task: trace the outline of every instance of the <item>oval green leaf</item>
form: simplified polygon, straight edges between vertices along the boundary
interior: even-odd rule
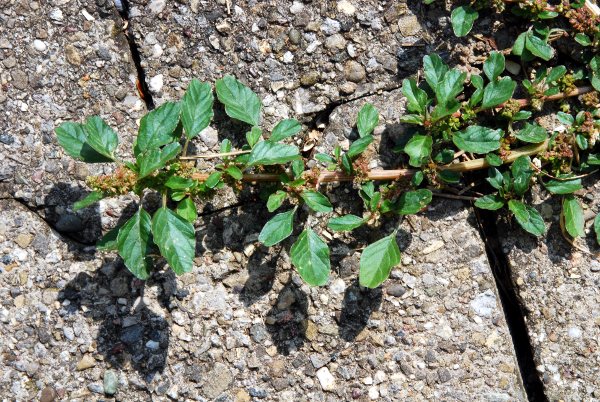
[[[390,235],[381,239],[374,243],[366,247],[362,253],[360,260],[359,279],[359,285],[370,288],[376,288],[388,278],[392,268],[400,263],[400,251],[396,241],[396,231]]]
[[[474,204],[477,207],[481,209],[492,210],[498,210],[504,206],[505,202],[499,195],[495,194],[490,194],[481,197],[476,200]]]
[[[364,219],[355,215],[349,214],[347,215],[333,218],[329,220],[327,227],[332,230],[337,231],[349,231],[357,228],[361,226],[365,221]]]
[[[463,6],[460,6],[454,9],[451,14],[451,20],[452,26],[454,33],[457,37],[461,37],[467,35],[471,30],[475,21],[479,17],[478,12],[471,7],[467,5]]]
[[[191,223],[168,208],[162,207],[156,211],[152,220],[152,230],[155,241],[159,248],[161,253],[176,274],[180,275],[191,271],[193,267],[193,261],[195,254],[195,230]]]
[[[270,137],[269,136],[269,141],[276,142],[280,141],[284,139],[295,135],[301,131],[301,124],[295,119],[286,119],[281,121],[274,127]]]
[[[291,248],[290,255],[292,263],[297,269],[301,277],[311,286],[320,286],[325,284],[329,278],[330,270],[329,248],[325,242],[311,229],[307,228],[301,234]]]
[[[262,229],[259,235],[258,240],[266,246],[270,247],[282,241],[291,235],[293,228],[293,220],[295,212],[297,208],[293,208],[293,209],[276,215],[267,222]]]
[[[260,121],[261,109],[261,102],[258,96],[249,88],[232,76],[228,75],[221,79],[216,81],[215,85],[218,99],[225,107],[225,111],[229,117],[245,122],[253,126],[258,126]]]
[[[114,159],[113,153],[118,145],[118,136],[114,131],[103,119],[98,116],[92,116],[87,119],[84,129],[87,135],[87,140],[89,144],[95,151],[112,160]]]
[[[181,119],[185,132],[186,138],[190,139],[196,136],[209,125],[213,115],[213,105],[214,99],[211,86],[207,83],[202,83],[196,79],[192,79],[181,101]]]
[[[140,154],[150,149],[154,149],[178,140],[177,135],[175,134],[180,118],[180,103],[167,102],[166,103],[142,117],[134,149],[136,157]]]
[[[478,126],[470,126],[465,130],[461,131],[454,134],[453,139],[454,144],[460,149],[469,152],[480,154],[485,154],[496,150],[500,148],[500,141],[502,134],[502,130],[500,129],[494,130],[486,127]]]
[[[396,212],[401,215],[415,214],[419,212],[424,208],[431,202],[432,198],[432,192],[427,189],[420,189],[413,191],[408,191],[402,194],[397,201],[397,205]]]
[[[583,210],[576,198],[572,195],[568,195],[564,197],[562,208],[562,213],[564,220],[565,228],[569,235],[574,238],[579,237],[585,237],[584,225],[585,223]]]
[[[508,205],[509,209],[514,215],[517,221],[522,228],[528,232],[536,236],[540,236],[544,234],[546,229],[542,217],[533,207],[526,205],[522,202],[517,200],[509,200]]]
[[[253,148],[249,156],[248,163],[249,166],[283,164],[299,158],[299,149],[295,146],[277,143],[269,141],[261,141]]]
[[[126,266],[133,275],[140,279],[146,280],[150,275],[151,265],[151,259],[149,256],[153,245],[151,225],[151,217],[144,209],[139,209],[118,232],[117,239],[117,243],[119,254],[123,259]]]
[[[370,103],[366,103],[360,110],[357,117],[357,127],[360,137],[363,137],[372,134],[379,121],[379,114],[376,108]]]

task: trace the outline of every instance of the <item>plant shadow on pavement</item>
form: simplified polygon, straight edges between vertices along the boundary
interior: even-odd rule
[[[98,353],[102,354],[106,360],[116,367],[124,367],[130,364],[132,368],[144,376],[149,381],[154,373],[163,371],[168,353],[170,330],[170,325],[166,317],[167,312],[172,297],[184,298],[186,294],[177,290],[174,274],[171,270],[157,272],[147,281],[138,280],[127,270],[120,258],[112,259],[106,258],[101,268],[92,273],[81,272],[59,292],[58,299],[63,306],[61,313],[66,321],[69,316],[83,312],[85,316],[100,323],[96,342]],[[150,300],[148,306],[144,300]]]
[[[266,327],[271,336],[272,341],[276,346],[279,353],[283,355],[288,355],[292,352],[301,348],[306,338],[306,333],[308,318],[308,302],[306,294],[296,285],[290,280],[285,285],[279,294],[275,304],[267,314],[267,323]]]
[[[69,251],[74,252],[81,258],[88,260],[94,258],[93,253],[80,251],[87,246],[93,246],[102,235],[101,217],[99,209],[97,205],[91,206],[83,209],[77,212],[72,212],[73,204],[86,196],[90,191],[80,186],[73,186],[67,183],[59,182],[53,186],[45,197],[43,207],[40,212],[48,224],[58,233],[71,241],[67,242]]]
[[[105,257],[100,268],[92,272],[81,272],[59,292],[58,300],[63,306],[60,313],[67,322],[71,316],[81,313],[96,322],[100,322],[96,341],[98,353],[102,354],[106,360],[116,367],[130,366],[150,381],[155,373],[162,372],[165,366],[168,352],[170,333],[170,324],[167,319],[168,309],[173,297],[183,300],[187,295],[187,291],[177,289],[174,271],[165,269],[165,262],[155,264],[153,274],[149,280],[143,281],[136,278],[128,271],[120,257]],[[138,208],[138,204],[132,201],[124,209],[117,226],[123,225]],[[89,207],[82,211],[93,209]]]

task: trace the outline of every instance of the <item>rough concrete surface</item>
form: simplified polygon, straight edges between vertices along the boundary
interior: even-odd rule
[[[111,167],[105,164],[87,164],[75,161],[59,147],[54,130],[61,122],[72,120],[80,122],[92,115],[101,115],[119,134],[120,144],[119,153],[126,154],[137,130],[136,120],[145,112],[145,105],[138,96],[135,83],[137,76],[126,39],[121,29],[122,21],[111,1],[31,1],[1,0],[0,5],[0,130],[0,151],[3,157],[0,167],[0,195],[16,197],[36,209],[60,230],[66,233],[77,233],[78,240],[90,243],[98,236],[100,227],[90,225],[92,218],[84,213],[76,215],[66,211],[66,207],[85,195],[84,178],[90,174],[100,174]]]
[[[358,254],[342,242],[333,248],[338,271],[326,287],[309,289],[291,269],[286,245],[272,253],[256,245],[256,231],[264,217],[252,213],[252,205],[201,219],[197,232],[205,250],[196,260],[194,272],[176,278],[170,273],[157,275],[145,285],[131,276],[117,260],[72,248],[30,210],[14,201],[3,201],[0,210],[0,250],[2,254],[1,299],[2,364],[0,382],[3,395],[22,401],[57,393],[60,399],[85,400],[100,398],[106,389],[105,377],[115,378],[119,400],[157,399],[194,400],[352,400],[470,400],[474,394],[491,401],[524,400],[511,343],[480,238],[471,224],[471,214],[457,202],[436,202],[426,216],[413,216],[402,224],[398,239],[403,252],[403,261],[383,288],[367,292],[356,285]]]
[[[228,9],[226,1],[205,2],[196,0],[177,2],[135,0],[131,2],[131,21],[141,50],[151,92],[158,100],[179,99],[189,80],[195,78],[212,82],[226,74],[233,74],[250,86],[261,96],[265,105],[265,122],[268,129],[278,119],[292,116],[301,118],[326,109],[330,103],[343,98],[375,93],[377,89],[398,87],[401,81],[399,73],[416,73],[421,56],[411,57],[413,44],[427,45],[430,41],[426,30],[403,2],[356,1],[320,2],[284,1],[280,2],[236,1]]]
[[[0,397],[4,400],[159,400],[239,401],[262,400],[460,400],[509,401],[526,399],[509,334],[486,257],[470,208],[457,201],[435,201],[427,212],[404,219],[398,237],[404,259],[381,289],[370,291],[356,285],[360,248],[394,230],[397,221],[351,236],[331,235],[333,276],[327,286],[309,289],[292,269],[288,254],[293,238],[270,250],[257,244],[258,231],[270,216],[251,196],[239,206],[203,216],[196,222],[198,251],[193,272],[179,277],[164,269],[145,283],[133,278],[114,254],[99,254],[92,245],[102,230],[114,227],[121,213],[136,207],[133,197],[105,201],[74,214],[69,207],[85,193],[84,177],[111,170],[110,165],[88,165],[74,161],[59,148],[53,130],[61,122],[99,114],[119,132],[120,154],[127,155],[145,106],[136,89],[137,74],[119,16],[110,0],[32,1],[0,0],[0,230]],[[389,151],[402,142],[404,103],[398,87],[402,79],[416,72],[424,54],[443,45],[439,39],[450,31],[446,12],[431,9],[425,19],[417,8],[397,1],[348,0],[332,1],[266,1],[131,0],[130,21],[155,104],[179,99],[192,77],[212,82],[227,73],[236,75],[258,93],[264,104],[264,127],[269,128],[282,117],[298,117],[305,125],[305,132],[317,151],[330,151],[336,143],[345,148],[355,138],[354,117],[363,102],[372,102],[381,112],[370,168],[394,166],[397,156]],[[553,223],[548,242],[540,242],[507,225],[500,234],[528,313],[529,329],[549,399],[588,400],[598,397],[597,354],[598,325],[596,261],[566,246]],[[222,110],[216,110],[216,124],[197,138],[193,146],[202,151],[216,148],[221,137],[240,134],[221,122]],[[337,213],[358,208],[349,186],[330,187]],[[229,193],[211,205],[203,205],[204,212],[237,202]],[[459,59],[469,61],[473,50],[456,47]],[[324,227],[322,215],[308,218],[309,225]],[[556,214],[556,206],[550,206],[545,215]]]
[[[561,205],[559,200],[550,200],[547,193],[537,188],[533,200],[546,221],[551,221],[545,238],[539,241],[523,232],[514,224],[505,223],[500,226],[500,239],[510,265],[514,282],[527,312],[527,324],[538,370],[544,383],[547,397],[551,400],[577,401],[582,400],[595,400],[600,397],[600,354],[598,350],[600,335],[600,303],[599,278],[600,264],[596,256],[599,251],[592,234],[593,212],[598,213],[600,186],[596,185],[587,189],[588,194],[584,200],[587,239],[578,243],[582,249],[590,251],[596,255],[591,255],[570,247],[561,234],[559,220]]]

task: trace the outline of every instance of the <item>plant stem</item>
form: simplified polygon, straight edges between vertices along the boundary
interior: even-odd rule
[[[455,163],[438,167],[439,169],[460,172],[479,170],[484,169],[490,166],[488,162],[484,158],[480,158],[464,162]],[[511,163],[521,156],[529,156],[534,155],[546,150],[548,143],[548,139],[542,143],[526,146],[512,151],[504,160],[504,164]]]
[[[184,160],[207,159],[219,158],[223,157],[240,155],[245,154],[247,154],[251,152],[250,150],[238,150],[240,151],[235,151],[223,153],[218,153],[204,154],[188,156],[183,156],[179,159]]]
[[[187,155],[187,152],[190,140],[188,139],[190,138],[186,138],[183,148],[182,153],[182,157],[179,159],[185,159]]]
[[[397,169],[395,170],[372,170],[366,173],[366,179],[376,181],[391,181],[411,177],[418,171],[415,169]],[[490,166],[484,158],[480,158],[463,162],[446,165],[438,166],[438,170],[446,170],[458,172],[463,172],[483,169]],[[504,160],[504,164],[511,163],[519,157],[534,155],[546,150],[548,142],[547,139],[544,143],[530,145],[512,151],[508,157]],[[318,178],[319,183],[347,182],[354,180],[355,176],[337,171],[331,172],[321,172]],[[258,173],[254,174],[244,174],[241,180],[245,182],[275,182],[280,181],[280,174],[264,173]],[[211,175],[207,173],[194,173],[190,178],[200,181],[204,181]]]

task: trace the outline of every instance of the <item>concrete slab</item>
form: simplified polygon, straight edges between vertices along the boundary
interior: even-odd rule
[[[90,115],[100,115],[120,134],[120,153],[128,153],[137,128],[136,121],[144,111],[145,105],[138,97],[135,82],[137,76],[126,39],[121,29],[122,21],[110,1],[107,8],[97,1],[34,1],[28,2],[5,0],[0,8],[0,106],[0,153],[2,160],[0,167],[0,195],[16,197],[36,209],[54,223],[65,213],[64,208],[82,196],[83,182],[88,174],[99,174],[111,168],[107,164],[91,165],[75,161],[58,146],[54,130],[60,123],[67,120],[82,121]],[[75,234],[86,225],[78,225],[64,228]],[[84,241],[90,241],[94,237],[92,233],[84,233]]]
[[[524,232],[514,222],[501,224],[499,233],[502,246],[508,257],[512,272],[512,278],[518,289],[518,293],[527,312],[527,322],[529,333],[534,349],[534,357],[549,400],[595,400],[600,397],[600,355],[598,349],[600,334],[600,279],[598,275],[600,264],[596,256],[587,254],[571,247],[561,235],[559,221],[561,207],[559,200],[549,200],[547,194],[538,188],[534,194],[533,203],[549,223],[548,235],[538,240]],[[583,202],[586,208],[586,226],[587,238],[577,243],[595,254],[599,251],[591,228],[594,212],[598,212],[599,184],[587,189]]]

